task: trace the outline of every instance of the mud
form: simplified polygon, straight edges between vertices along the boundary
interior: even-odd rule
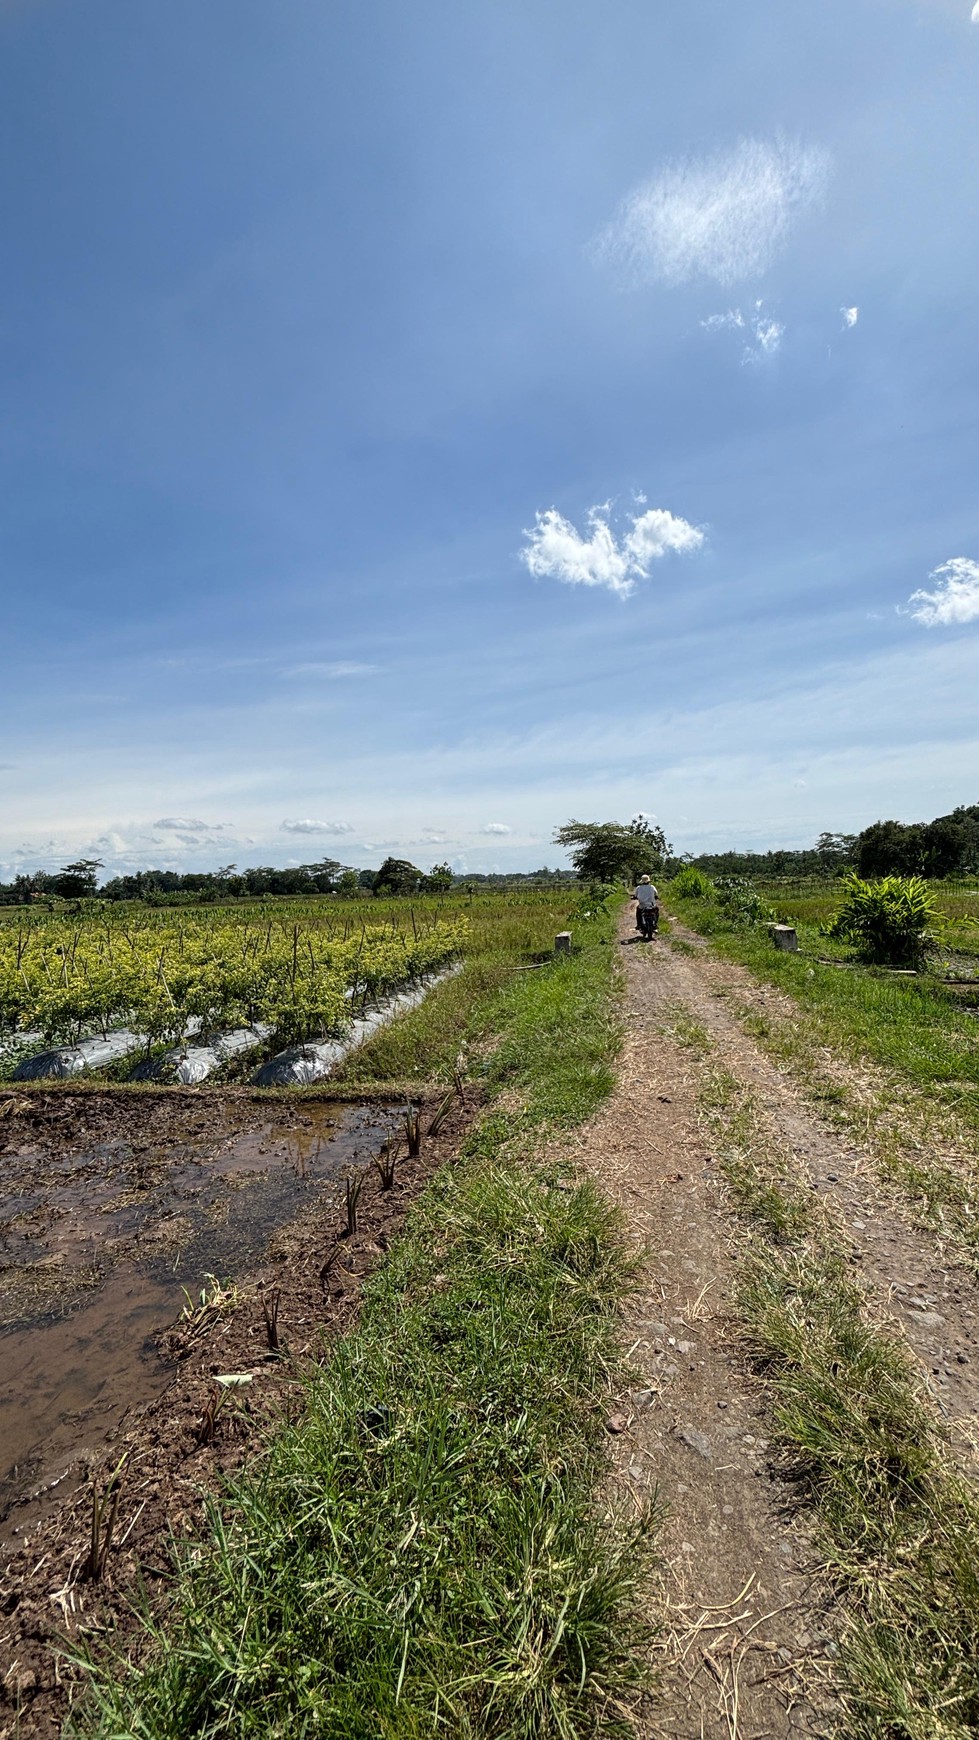
[[[42,1335],[60,1325],[55,1309],[19,1321],[0,1347],[25,1350],[4,1363],[4,1378],[31,1392],[34,1421],[74,1436],[67,1462],[42,1452],[57,1484],[32,1479],[9,1510],[0,1586],[0,1740],[27,1735],[54,1740],[83,1681],[66,1657],[103,1640],[124,1651],[139,1644],[132,1603],[143,1596],[165,1610],[172,1570],[172,1543],[200,1529],[205,1495],[262,1442],[271,1422],[299,1405],[301,1362],[355,1322],[363,1281],[381,1261],[414,1198],[436,1167],[456,1153],[472,1110],[457,1106],[417,1160],[399,1159],[394,1187],[384,1192],[372,1167],[358,1205],[358,1232],[345,1238],[340,1177],[347,1165],[364,1166],[399,1113],[386,1106],[339,1107],[336,1102],[254,1103],[231,1094],[110,1096],[62,1093],[38,1096],[0,1118],[0,1178],[17,1180],[32,1237],[51,1238],[74,1216],[84,1257],[98,1202],[120,1217],[122,1255],[108,1257],[89,1304],[102,1304],[96,1359],[88,1359],[85,1292],[75,1293],[60,1324],[77,1342],[57,1376],[48,1366]],[[121,1460],[115,1537],[101,1577],[94,1581],[87,1566],[93,1505]],[[253,1382],[219,1416],[213,1436],[201,1443],[201,1423],[219,1373],[249,1373]],[[132,1253],[132,1174],[141,1167],[157,1207],[142,1218],[141,1248]],[[26,1192],[33,1166],[49,1183],[33,1221]],[[278,1351],[270,1350],[262,1299],[278,1299]],[[205,1269],[232,1283],[199,1308]],[[185,1285],[197,1309],[179,1318]],[[29,1430],[9,1424],[11,1444],[19,1429],[27,1457]],[[422,1105],[423,1128],[434,1109]]]
[[[125,1133],[117,1132],[116,1109],[94,1119],[66,1145],[61,1109],[27,1107],[4,1120],[0,1207],[0,1543],[7,1544],[12,1520],[20,1528],[25,1501],[32,1517],[83,1452],[90,1458],[100,1449],[132,1402],[162,1392],[171,1372],[158,1344],[161,1333],[213,1277],[237,1277],[255,1262],[275,1230],[313,1203],[326,1182],[376,1149],[397,1123],[395,1111],[313,1107],[263,1117],[255,1128],[232,1128],[185,1110],[164,1136],[151,1109],[144,1129],[131,1116]]]

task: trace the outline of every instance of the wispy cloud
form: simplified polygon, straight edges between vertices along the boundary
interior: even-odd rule
[[[285,669],[282,674],[288,677],[317,677],[329,680],[338,680],[368,676],[378,673],[382,667],[375,664],[352,661],[312,661],[295,664]]]
[[[480,832],[486,835],[504,836],[509,835],[512,831],[508,825],[501,823],[486,823]]]
[[[975,23],[979,23],[979,0],[976,0],[976,3],[973,7],[971,14],[971,22]]]
[[[730,329],[747,335],[741,358],[743,364],[759,362],[777,353],[784,335],[785,327],[765,309],[763,301],[757,300],[747,314],[739,307],[709,317],[701,321],[701,326],[709,332]]]
[[[727,286],[763,272],[784,244],[797,215],[821,196],[829,176],[830,158],[824,149],[785,140],[770,142],[742,139],[734,147],[704,159],[673,162],[628,195],[610,224],[593,244],[595,256],[633,284],[656,282],[677,285],[701,276]]]
[[[305,835],[319,834],[336,835],[348,835],[355,832],[353,825],[339,820],[317,820],[307,819],[284,820],[281,824],[282,830],[289,833]]]
[[[524,533],[528,546],[521,551],[521,559],[534,577],[555,578],[565,583],[604,587],[624,597],[631,593],[638,579],[648,578],[653,562],[670,553],[687,554],[702,548],[704,532],[664,509],[649,509],[642,514],[628,516],[628,529],[623,535],[615,533],[610,523],[610,503],[590,508],[587,517],[587,532],[583,535],[555,508],[537,512],[535,528]]]
[[[934,590],[920,589],[912,593],[908,601],[910,615],[927,627],[952,626],[979,620],[979,563],[967,557],[955,557],[930,572],[929,579],[937,583]]]
[[[179,837],[183,842],[206,841],[219,838],[231,830],[231,825],[227,823],[212,824],[200,819],[183,817],[165,817],[152,822],[152,827],[156,832],[171,833]]]
[[[840,312],[842,317],[844,329],[849,330],[853,328],[857,324],[859,317],[859,307],[855,305],[841,307]]]

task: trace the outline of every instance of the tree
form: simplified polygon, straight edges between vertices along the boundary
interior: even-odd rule
[[[840,870],[851,862],[857,842],[857,836],[849,834],[824,831],[817,839],[814,850],[827,865]]]
[[[101,860],[83,859],[66,865],[58,872],[55,882],[55,892],[63,898],[72,899],[91,897],[97,893],[97,871],[104,866]]]
[[[588,823],[572,820],[557,830],[553,837],[555,842],[567,848],[580,880],[606,883],[637,880],[642,874],[658,874],[672,851],[661,828],[639,813],[628,825],[616,822]]]
[[[411,894],[417,892],[423,878],[423,873],[415,866],[408,861],[388,856],[373,881],[373,891],[375,895],[389,894],[394,895]]]
[[[361,881],[358,871],[352,868],[343,868],[338,876],[335,890],[338,896],[345,898],[355,898],[361,890]]]
[[[436,893],[443,893],[451,889],[454,879],[454,875],[451,866],[446,862],[433,865],[428,875],[422,879],[422,891]]]
[[[857,869],[860,877],[865,880],[890,875],[908,876],[920,873],[924,866],[925,849],[922,826],[918,824],[904,824],[894,820],[881,820],[863,830],[858,837],[856,847]]]

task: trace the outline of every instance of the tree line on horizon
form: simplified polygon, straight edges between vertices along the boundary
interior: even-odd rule
[[[627,824],[569,821],[555,832],[554,842],[567,848],[574,870],[544,867],[528,872],[456,874],[448,863],[436,864],[427,873],[407,860],[389,856],[378,869],[358,869],[328,858],[313,864],[281,868],[263,866],[240,869],[233,863],[212,871],[189,872],[149,869],[116,876],[99,884],[100,859],[79,859],[54,872],[21,873],[9,884],[0,883],[0,904],[29,904],[52,898],[71,899],[142,900],[152,904],[196,903],[231,898],[323,894],[346,898],[444,892],[458,886],[491,887],[561,884],[573,879],[607,883],[638,878],[643,873],[667,878],[689,863],[713,877],[745,877],[758,880],[803,877],[837,878],[852,868],[865,880],[890,875],[918,875],[934,879],[979,872],[979,803],[958,808],[929,822],[876,821],[857,834],[822,832],[812,848],[780,848],[765,852],[735,851],[676,855],[661,826],[640,813]]]
[[[852,869],[863,879],[870,880],[889,875],[919,875],[933,880],[979,872],[979,804],[959,807],[928,822],[904,823],[894,820],[878,820],[856,835],[824,832],[811,849],[780,849],[763,853],[741,852],[702,853],[684,859],[712,876],[745,876],[760,880],[790,877],[837,877]]]
[[[328,895],[344,898],[442,892],[459,885],[490,886],[560,883],[573,880],[574,871],[546,867],[530,872],[456,874],[447,863],[436,864],[427,873],[409,861],[389,856],[379,868],[358,869],[328,858],[313,864],[285,867],[262,866],[242,869],[231,863],[214,871],[182,872],[160,869],[142,870],[98,881],[103,864],[99,859],[80,859],[51,872],[20,873],[11,883],[0,883],[0,904],[34,904],[47,899],[74,900],[96,898],[112,901],[141,900],[150,904],[194,904],[232,898],[254,898],[263,896]]]
[[[640,813],[629,824],[569,821],[553,837],[568,850],[580,880],[603,882],[638,879],[641,873],[668,878],[689,864],[714,877],[741,877],[757,880],[804,877],[836,878],[851,870],[868,880],[890,875],[915,875],[937,879],[979,871],[979,804],[960,807],[927,823],[903,823],[893,820],[876,821],[857,834],[824,831],[812,848],[690,854],[676,856],[661,827]]]

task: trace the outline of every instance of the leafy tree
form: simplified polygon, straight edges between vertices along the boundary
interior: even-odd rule
[[[423,873],[409,861],[388,856],[383,863],[373,880],[373,891],[375,895],[389,894],[394,895],[403,895],[417,892],[423,879]]]
[[[55,892],[63,898],[72,899],[91,897],[97,893],[97,871],[103,867],[102,860],[83,859],[66,865],[59,871],[55,880]]]
[[[358,872],[352,868],[344,868],[340,873],[336,882],[336,893],[343,898],[355,898],[361,890],[361,881]]]
[[[918,874],[924,869],[925,857],[924,830],[920,824],[905,824],[892,819],[875,822],[858,835],[856,851],[856,866],[859,877],[865,880],[891,875],[908,876]]]
[[[446,892],[453,886],[454,874],[450,865],[446,862],[433,865],[428,875],[422,879],[422,888],[425,892],[440,893]]]
[[[568,848],[579,879],[590,882],[609,883],[634,882],[643,874],[658,874],[672,851],[661,828],[640,813],[628,825],[616,822],[588,823],[572,820],[557,830],[553,837],[555,842]]]
[[[857,841],[857,835],[825,831],[817,839],[814,850],[830,869],[839,869],[851,862]]]
[[[339,861],[326,858],[314,864],[301,866],[301,869],[306,873],[317,892],[328,893],[336,891],[338,879],[343,869]]]

